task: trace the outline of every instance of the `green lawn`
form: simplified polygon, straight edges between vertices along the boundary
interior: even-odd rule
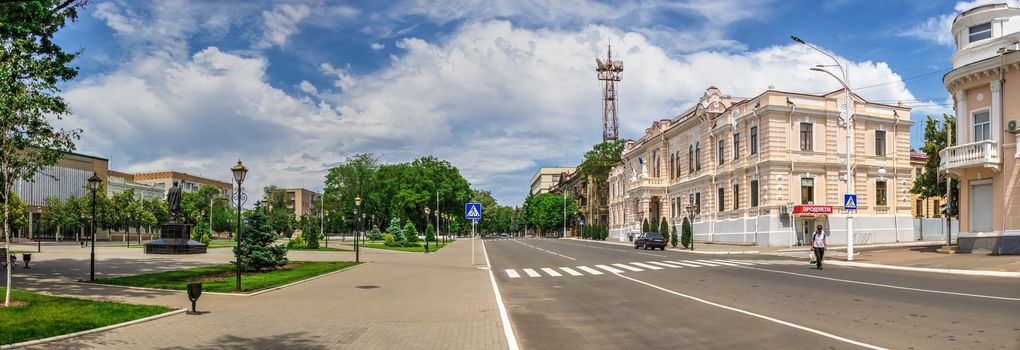
[[[382,249],[399,251],[410,252],[424,252],[424,246],[420,244],[416,247],[389,247],[380,241],[376,241],[374,242],[370,241],[368,242],[359,242],[359,246],[366,248]],[[439,242],[438,244],[435,242],[430,242],[429,252],[434,252],[445,246],[443,243]]]
[[[211,240],[207,248],[209,249],[226,248],[233,248],[235,245],[235,241],[229,240]],[[118,245],[117,242],[108,242],[103,244],[98,244],[97,242],[97,247],[127,247],[126,243],[122,242]],[[133,248],[143,248],[145,243],[149,241],[144,241],[140,246],[136,241],[132,241],[130,247]]]
[[[288,251],[353,251],[353,248],[343,248],[331,247],[327,248],[323,246],[320,245],[320,247],[316,249],[302,248],[289,248]]]
[[[219,265],[158,273],[96,280],[96,283],[105,284],[153,288],[179,290],[185,290],[188,283],[203,282],[203,291],[214,292],[235,292],[235,272],[236,265],[230,264]],[[354,265],[354,262],[322,262],[290,261],[290,268],[257,273],[242,273],[242,291],[249,292],[271,288],[346,268]]]
[[[12,290],[12,301],[21,305],[4,307],[0,304],[0,345],[28,341],[77,332],[148,317],[174,310],[163,306],[138,305],[60,297]],[[0,293],[4,293],[4,289],[0,287]]]

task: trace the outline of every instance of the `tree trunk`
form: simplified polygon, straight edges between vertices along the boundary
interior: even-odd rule
[[[9,214],[8,206],[10,194],[9,187],[5,180],[2,188],[4,194],[3,206],[3,219],[4,243],[7,256],[4,256],[6,269],[6,282],[4,307],[10,306],[11,289],[12,285],[12,265],[9,256],[13,254],[10,247]]]

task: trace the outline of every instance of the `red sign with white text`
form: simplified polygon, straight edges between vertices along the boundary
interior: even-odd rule
[[[793,214],[832,214],[832,206],[816,205],[795,205],[793,209]]]

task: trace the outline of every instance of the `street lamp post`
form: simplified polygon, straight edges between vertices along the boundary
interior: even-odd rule
[[[427,233],[427,229],[429,218],[431,212],[430,208],[426,206],[424,209],[425,217],[425,224],[423,227],[423,234],[425,242],[425,253],[428,253],[429,247],[429,243]]]
[[[847,71],[837,59],[828,53],[806,42],[800,38],[795,36],[791,36],[791,40],[809,47],[829,57],[836,63],[835,65],[841,72],[842,78],[822,68],[827,66],[818,66],[810,68],[813,71],[822,72],[828,74],[837,80],[844,88],[844,102],[839,108],[840,117],[844,120],[846,139],[846,171],[847,187],[846,194],[850,195],[855,194],[853,182],[855,177],[852,175],[851,158],[853,153],[852,140],[853,129],[851,123],[853,116],[853,105],[852,92],[848,84],[848,78]],[[847,211],[847,260],[852,262],[854,254],[853,243],[854,245],[854,237],[853,216],[852,211]]]
[[[241,210],[243,203],[246,199],[242,186],[244,180],[248,170],[239,159],[237,163],[231,170],[237,186],[234,196],[237,204],[237,233],[235,246],[236,280],[236,284],[235,288],[239,293],[241,290],[241,260],[242,234],[243,230],[241,220]]]
[[[356,209],[355,210],[355,233],[354,242],[356,258],[356,263],[360,263],[360,253],[358,240],[361,221],[359,216],[362,202],[362,198],[359,196],[355,198]]]
[[[325,238],[325,247],[328,248],[328,235],[324,230],[324,217],[323,210],[324,198],[320,196],[319,210],[320,232]]]
[[[95,172],[88,180],[88,185],[92,195],[91,208],[92,215],[90,228],[91,232],[91,244],[92,242],[90,258],[90,281],[95,281],[95,254],[96,232],[96,192],[102,182],[102,178],[99,177]]]
[[[690,245],[690,250],[694,251],[694,244],[693,225],[693,221],[696,214],[700,211],[698,206],[697,206],[692,202],[686,206],[689,221],[691,226],[692,232]],[[683,234],[683,232],[680,233]]]

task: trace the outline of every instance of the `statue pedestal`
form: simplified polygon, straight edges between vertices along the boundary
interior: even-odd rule
[[[191,229],[191,225],[180,223],[170,223],[162,226],[161,235],[161,239],[150,242],[145,244],[145,254],[202,254],[207,253],[207,246],[199,242],[190,239]]]

